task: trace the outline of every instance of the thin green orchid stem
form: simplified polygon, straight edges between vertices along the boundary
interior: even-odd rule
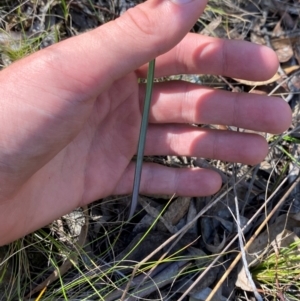
[[[140,130],[138,146],[137,153],[137,157],[135,170],[132,199],[130,211],[129,216],[129,220],[133,216],[137,206],[140,187],[141,176],[143,160],[144,152],[148,123],[149,113],[151,101],[153,85],[154,77],[155,63],[155,59],[150,61],[148,69],[147,78],[146,94],[145,97],[143,113]]]

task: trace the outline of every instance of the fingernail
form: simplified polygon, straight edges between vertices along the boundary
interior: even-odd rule
[[[195,0],[169,0],[172,2],[176,4],[181,5],[189,3]]]

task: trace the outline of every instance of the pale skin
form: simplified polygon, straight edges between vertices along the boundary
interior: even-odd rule
[[[149,0],[126,13],[120,18],[97,29],[52,46],[11,65],[0,73],[1,88],[0,95],[0,245],[6,244],[49,223],[76,208],[113,194],[126,194],[132,191],[134,168],[132,158],[136,152],[145,87],[138,84],[138,78],[146,76],[147,62],[157,57],[156,76],[186,73],[197,74],[207,73],[251,80],[266,80],[276,72],[278,65],[275,53],[268,48],[241,41],[226,41],[187,33],[204,9],[206,1],[195,0],[183,5],[167,0]],[[208,131],[189,125],[193,123],[205,123],[231,125],[263,132],[280,133],[288,128],[291,122],[291,113],[288,105],[279,98],[219,91],[181,82],[155,84],[145,152],[149,155],[177,155],[198,156],[248,164],[256,164],[263,160],[269,150],[266,142],[260,135],[218,131]],[[153,164],[145,164],[142,172],[141,194],[174,194],[188,196],[201,196],[210,195],[220,190],[221,180],[217,172],[201,169],[173,169]]]

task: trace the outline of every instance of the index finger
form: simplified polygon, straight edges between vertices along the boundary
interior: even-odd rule
[[[159,77],[180,74],[204,74],[219,75],[256,81],[266,80],[272,77],[278,69],[278,60],[275,52],[268,47],[251,43],[246,41],[221,39],[204,36],[198,34],[188,33],[180,43],[168,52],[162,55],[156,59],[156,71],[155,76]],[[139,77],[145,77],[147,68],[146,64],[136,71]]]

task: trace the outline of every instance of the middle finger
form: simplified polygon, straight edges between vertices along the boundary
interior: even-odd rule
[[[152,97],[152,103],[149,118],[149,123],[180,123],[203,124],[211,124],[228,125],[258,131],[273,133],[280,133],[284,131],[289,127],[291,120],[291,111],[289,106],[286,102],[279,98],[245,93],[235,93],[219,90],[214,90],[190,83],[179,81],[159,83],[154,85]],[[140,84],[140,98],[141,108],[144,99],[145,91],[145,86]]]

